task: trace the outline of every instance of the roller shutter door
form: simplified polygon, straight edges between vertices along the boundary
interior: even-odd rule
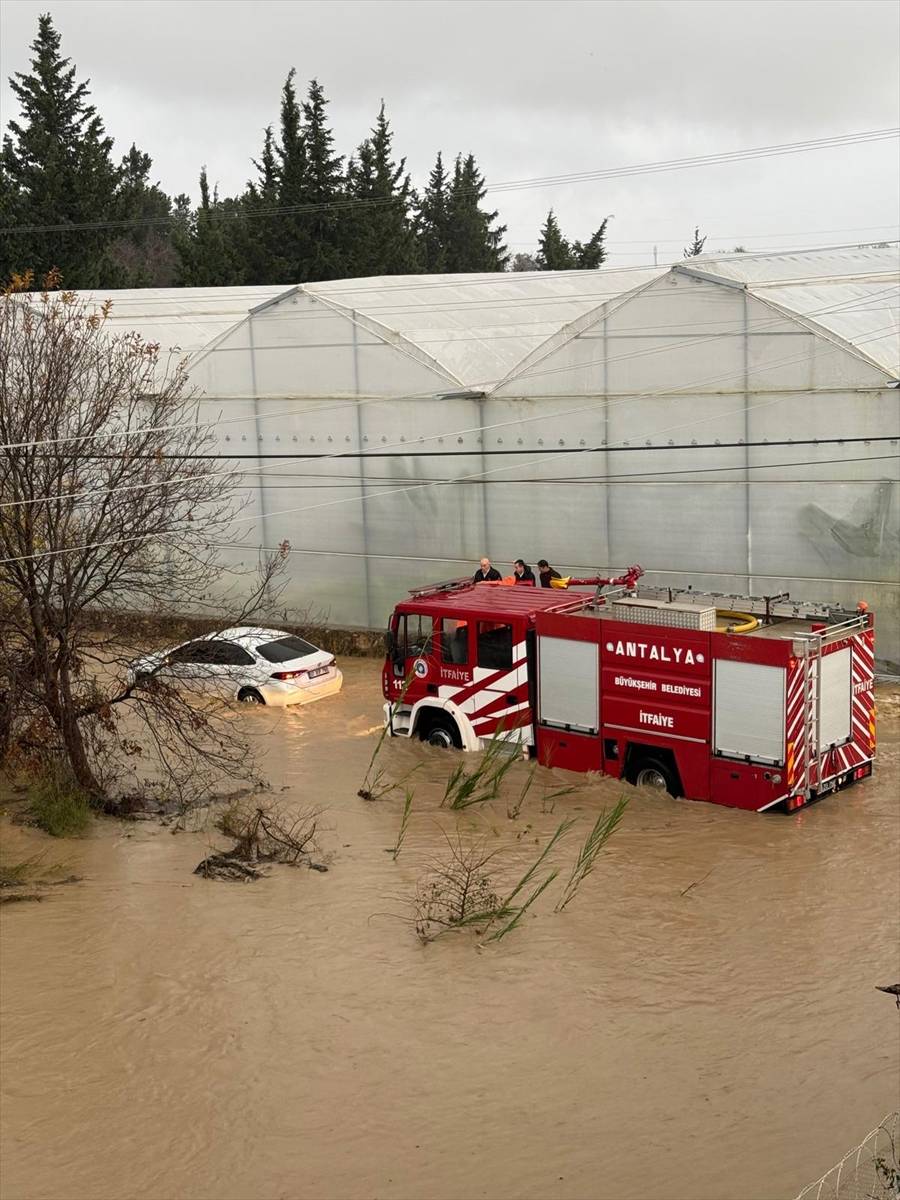
[[[784,668],[720,659],[716,659],[714,668],[714,749],[717,754],[768,763],[782,763],[784,759],[785,729],[785,687],[786,673]]]
[[[538,641],[538,709],[540,722],[545,725],[588,733],[596,733],[599,729],[599,648],[598,644],[540,635]]]
[[[839,745],[847,741],[851,734],[851,650],[849,646],[823,656],[821,662],[820,746],[821,752],[833,745]]]

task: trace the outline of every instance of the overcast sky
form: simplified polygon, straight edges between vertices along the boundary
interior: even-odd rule
[[[6,81],[12,71],[27,69],[39,11],[50,10],[80,78],[90,77],[93,97],[120,154],[134,141],[154,159],[154,175],[167,191],[197,193],[197,174],[203,162],[223,194],[241,189],[250,176],[266,124],[277,123],[280,88],[291,65],[303,83],[315,75],[325,87],[339,150],[348,154],[364,137],[384,96],[396,138],[416,182],[422,183],[437,152],[473,151],[490,184],[623,166],[900,125],[900,6],[893,0],[625,1],[491,0],[227,0],[3,0],[0,4],[0,109],[4,126],[17,113]],[[566,235],[585,239],[606,214],[615,214],[610,227],[611,261],[628,266],[650,261],[656,243],[661,261],[679,257],[695,223],[711,236],[707,249],[789,247],[879,240],[898,237],[898,142],[888,142],[603,182],[548,186],[496,195],[513,250],[531,250],[547,208],[554,206]]]

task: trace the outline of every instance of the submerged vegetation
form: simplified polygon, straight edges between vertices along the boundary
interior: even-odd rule
[[[42,852],[17,861],[0,860],[0,904],[7,904],[19,902],[42,901],[49,887],[80,881],[77,876],[64,874],[65,864],[46,866]]]
[[[230,850],[213,853],[199,863],[194,873],[210,879],[248,882],[265,875],[265,866],[278,863],[296,867],[304,866],[317,871],[328,871],[328,866],[313,857],[318,851],[316,836],[320,814],[318,810],[304,809],[296,816],[286,817],[270,806],[237,802],[221,813],[214,824],[218,831],[235,841]]]
[[[487,836],[457,828],[451,834],[439,825],[448,851],[429,862],[427,871],[419,879],[412,900],[400,901],[413,912],[409,920],[423,944],[450,932],[473,928],[483,944],[498,941],[514,930],[538,899],[563,874],[561,866],[551,864],[551,854],[578,822],[574,816],[562,820],[515,883],[504,892],[496,876],[504,847],[491,845]],[[519,760],[501,728],[495,733],[480,756],[461,758],[449,771],[438,808],[460,813],[500,800],[509,776]],[[629,799],[623,795],[612,808],[602,810],[579,848],[553,910],[560,914],[571,904],[597,864],[600,855],[623,818]],[[388,731],[387,725],[379,735],[358,794],[364,800],[386,799],[403,788],[403,805],[395,844],[388,851],[395,862],[407,838],[413,814],[415,791],[408,781],[422,763],[393,781],[387,767],[378,764]],[[559,799],[583,793],[587,784],[552,786],[548,778],[538,789],[539,769],[534,763],[527,770],[524,781],[504,802],[507,820],[518,821],[529,799],[540,795],[540,811],[545,815],[553,812]],[[515,840],[531,839],[533,825],[527,822],[519,830]],[[497,826],[490,826],[495,837],[501,836]]]

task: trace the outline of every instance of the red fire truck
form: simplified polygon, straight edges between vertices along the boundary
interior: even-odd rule
[[[864,603],[854,612],[792,601],[788,595],[744,597],[636,585],[642,569],[633,568],[617,579],[577,580],[571,584],[596,584],[594,591],[548,589],[454,580],[414,590],[392,613],[383,678],[385,717],[392,735],[417,737],[437,746],[477,751],[493,737],[509,738],[544,765],[584,772],[595,771],[690,798],[758,811],[780,807],[792,810],[871,774],[875,755],[874,622]]]

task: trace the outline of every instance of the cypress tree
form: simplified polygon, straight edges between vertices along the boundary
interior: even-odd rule
[[[449,196],[450,187],[449,178],[443,164],[442,155],[439,151],[419,206],[419,220],[423,262],[424,269],[430,273],[441,273],[447,271],[448,253],[450,237]]]
[[[307,158],[301,108],[297,101],[294,85],[295,69],[289,71],[282,92],[280,123],[280,141],[275,147],[278,184],[278,203],[281,207],[306,205],[308,195],[308,181]],[[307,278],[308,265],[312,257],[309,233],[308,215],[301,212],[278,213],[275,226],[280,253],[272,265],[274,277],[266,282],[298,283]]]
[[[33,43],[32,73],[16,73],[9,82],[21,109],[21,121],[10,121],[0,156],[3,178],[0,197],[17,225],[64,225],[109,221],[119,215],[117,188],[122,174],[111,159],[112,139],[106,135],[103,123],[89,99],[88,81],[76,82],[76,69],[60,52],[60,37],[49,14],[39,16],[37,37]],[[57,266],[67,287],[86,288],[103,284],[113,272],[107,251],[114,235],[106,229],[0,234],[0,276],[32,268],[38,276]]]
[[[328,207],[343,196],[343,157],[333,153],[333,135],[326,122],[326,99],[321,85],[314,79],[310,82],[307,99],[303,106],[306,173],[306,202],[314,207],[305,219],[311,254],[303,279],[318,280],[341,278],[346,258],[344,247],[345,236],[339,213]]]
[[[281,255],[283,239],[280,232],[280,215],[271,213],[280,203],[280,178],[273,132],[271,125],[265,129],[263,149],[259,160],[251,160],[257,172],[257,181],[249,181],[243,199],[243,206],[247,217],[243,250],[245,283],[264,284],[281,278],[286,268]]]
[[[535,258],[540,270],[555,271],[572,269],[575,265],[570,244],[563,236],[552,209],[551,208],[540,233],[538,249]]]
[[[349,267],[355,277],[361,276],[416,273],[421,267],[416,225],[411,210],[413,198],[410,180],[405,170],[405,158],[393,161],[392,136],[383,101],[370,138],[364,141],[348,164],[347,191],[349,198],[362,202],[352,207],[342,219],[346,222]]]
[[[214,286],[233,286],[244,282],[244,265],[235,246],[234,235],[240,219],[240,202],[233,199],[219,200],[216,187],[210,192],[205,165],[200,174],[201,203],[189,220],[186,235],[177,231],[175,235],[181,263],[178,281],[185,286],[209,287]]]
[[[447,269],[454,272],[487,272],[504,270],[509,259],[508,249],[503,242],[506,226],[493,226],[498,217],[498,211],[483,212],[480,205],[486,194],[485,181],[478,169],[473,154],[465,157],[457,156],[448,204],[449,216],[449,243],[447,249]]]
[[[572,265],[577,269],[597,269],[606,261],[607,255],[605,247],[605,239],[609,217],[603,219],[600,226],[587,242],[583,244],[577,240],[572,243]]]
[[[683,255],[685,259],[702,255],[707,237],[706,235],[701,237],[699,233],[699,227],[695,227],[691,244],[688,247],[684,248]]]
[[[132,227],[118,232],[111,244],[109,254],[114,274],[120,278],[122,287],[170,287],[176,279],[178,262],[168,221],[172,211],[172,202],[159,186],[150,182],[151,158],[133,144],[121,163],[121,176],[116,198],[118,212],[122,219],[132,219],[137,223]]]

